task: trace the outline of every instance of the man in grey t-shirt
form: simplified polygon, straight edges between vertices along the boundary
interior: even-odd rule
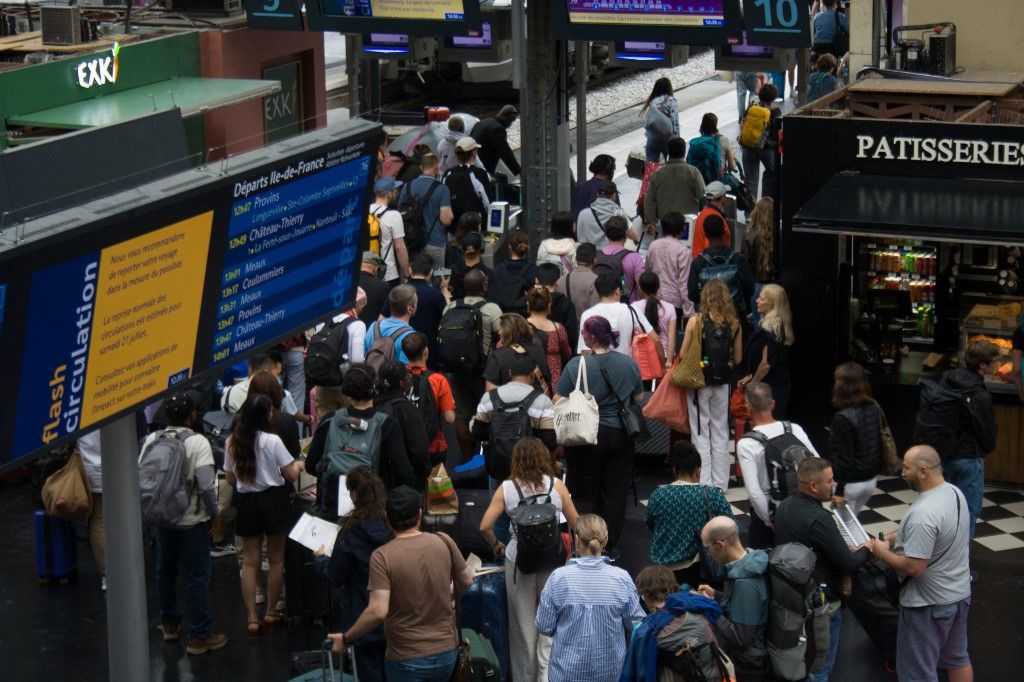
[[[910,488],[920,493],[901,522],[898,530],[883,541],[872,540],[869,546],[875,557],[891,566],[908,579],[901,593],[897,649],[897,673],[901,680],[935,680],[937,668],[948,670],[950,682],[968,682],[974,678],[968,651],[967,628],[971,592],[969,567],[970,515],[963,493],[943,479],[941,459],[931,446],[914,446],[904,456],[902,476]]]

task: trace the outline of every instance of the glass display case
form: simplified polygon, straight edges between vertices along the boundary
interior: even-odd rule
[[[1015,393],[1012,372],[1012,338],[1015,331],[1020,326],[1021,314],[1024,309],[1024,297],[1014,296],[964,293],[961,299],[962,306],[961,325],[960,361],[963,362],[963,355],[968,343],[977,340],[986,340],[996,345],[1001,351],[999,366],[993,376],[986,378],[986,386],[994,393]]]

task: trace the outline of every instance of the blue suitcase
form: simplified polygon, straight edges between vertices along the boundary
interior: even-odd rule
[[[458,605],[459,627],[472,629],[489,640],[497,656],[500,667],[500,679],[507,682],[510,674],[509,625],[506,592],[506,579],[503,571],[481,575],[475,578],[472,587],[460,597]]]
[[[58,581],[62,584],[66,584],[75,577],[76,565],[76,546],[74,525],[70,522],[47,515],[43,510],[36,510],[34,514],[35,544],[37,572],[40,582]]]

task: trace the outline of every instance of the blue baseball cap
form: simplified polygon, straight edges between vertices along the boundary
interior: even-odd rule
[[[403,182],[399,181],[387,176],[385,176],[378,179],[374,184],[374,190],[376,193],[383,194],[389,193],[399,188],[403,185]]]

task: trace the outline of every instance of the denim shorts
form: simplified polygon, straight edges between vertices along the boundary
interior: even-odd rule
[[[936,669],[955,670],[970,665],[967,633],[970,596],[955,603],[917,607],[901,607],[899,614],[897,649],[897,671],[900,682],[929,682],[937,680]]]

